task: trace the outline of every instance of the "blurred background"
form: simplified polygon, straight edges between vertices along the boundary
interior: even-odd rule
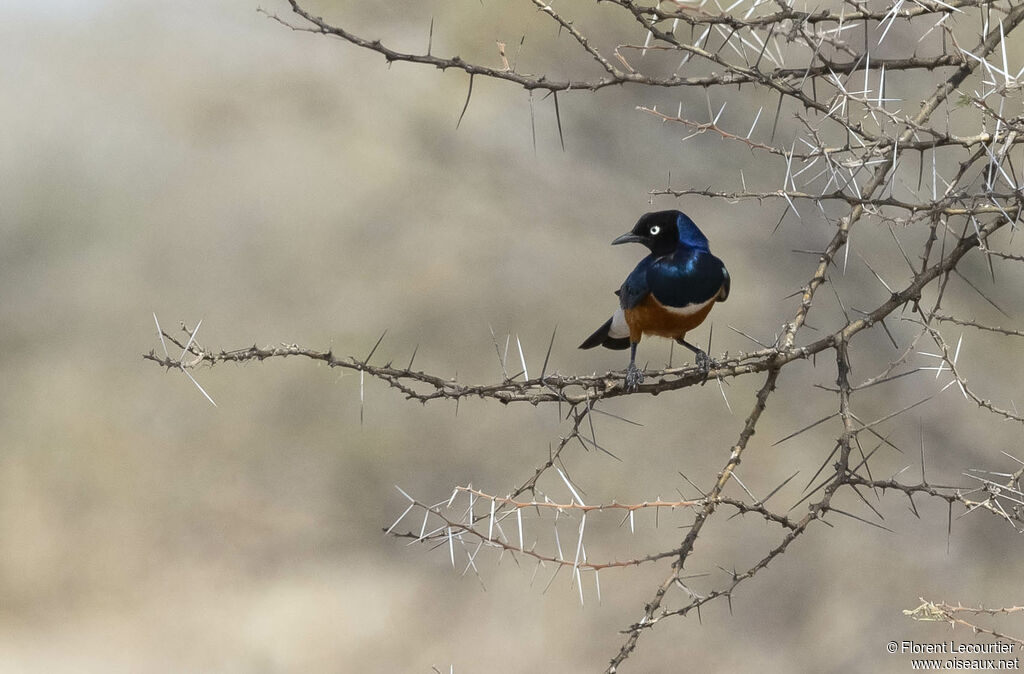
[[[793,250],[819,250],[832,235],[826,222],[788,216],[775,234],[781,206],[648,197],[649,189],[675,185],[737,189],[741,167],[751,186],[778,186],[781,168],[708,136],[681,143],[685,132],[635,110],[637,105],[702,110],[705,93],[621,88],[559,96],[564,152],[551,99],[479,77],[460,128],[466,75],[394,63],[336,40],[290,30],[255,10],[287,14],[285,2],[8,1],[0,11],[0,371],[0,671],[103,672],[601,671],[667,571],[665,564],[602,573],[600,602],[588,584],[583,605],[565,573],[547,587],[551,571],[481,551],[477,575],[452,569],[446,549],[430,551],[381,534],[406,506],[395,485],[429,503],[444,499],[458,483],[502,495],[531,476],[565,428],[555,408],[503,407],[482,401],[420,406],[369,380],[360,424],[359,377],[295,359],[194,371],[216,408],[184,377],[141,359],[158,344],[152,313],[169,329],[203,320],[198,342],[215,350],[286,342],[363,357],[387,329],[374,361],[404,363],[416,348],[418,368],[473,383],[501,379],[491,334],[519,336],[530,368],[539,370],[556,324],[550,368],[567,373],[622,369],[624,353],[575,349],[614,309],[616,287],[642,251],[607,245],[647,210],[682,207],[702,226],[733,276],[733,297],[713,312],[714,352],[757,349],[728,325],[769,343],[798,305],[790,296],[809,277],[817,258]],[[906,671],[907,659],[884,652],[887,640],[971,640],[971,634],[903,617],[920,598],[989,605],[1020,604],[1021,549],[1013,529],[982,512],[948,524],[945,504],[920,500],[917,520],[904,498],[887,494],[877,503],[892,533],[845,518],[811,532],[726,602],[649,630],[622,671]],[[722,466],[762,379],[755,377],[718,385],[608,403],[607,409],[644,425],[597,418],[599,440],[622,460],[573,447],[562,456],[592,503],[697,496],[679,472],[706,488]],[[424,51],[433,17],[432,51],[499,65],[496,41],[520,50],[521,70],[558,76],[594,74],[552,22],[522,3],[323,3],[311,7],[327,18],[410,51]],[[887,425],[883,433],[906,453],[880,451],[872,465],[876,476],[919,474],[922,446],[932,482],[961,484],[964,469],[1016,470],[1003,451],[1022,456],[1020,426],[996,423],[931,374],[905,379],[854,398],[860,418],[872,419],[934,393],[937,397]],[[834,422],[775,447],[772,443],[834,410],[834,397],[810,385],[835,382],[834,362],[787,367],[739,474],[759,497],[799,470],[776,503],[793,503],[834,444]],[[709,526],[691,562],[696,587],[712,587],[763,557],[779,535],[749,518]],[[874,307],[889,295],[857,256],[896,284],[907,277],[888,230],[864,222],[836,288],[859,309]],[[612,516],[587,530],[590,561],[640,556],[677,545],[689,515],[663,512],[659,519],[639,515],[633,536]],[[959,362],[985,396],[1009,407],[1023,374],[1020,345],[967,332]],[[1020,272],[1005,264],[993,286],[983,259],[971,259],[962,269],[1012,316],[1001,316],[963,284],[951,284],[948,305],[968,318],[1018,327]],[[870,377],[897,354],[883,333],[858,337],[854,377]],[[745,131],[762,102],[746,91],[723,118]],[[806,339],[842,317],[830,300],[812,315]],[[670,359],[667,341],[643,343],[640,358],[657,368]],[[528,535],[550,547],[551,521],[526,521]],[[600,34],[623,18],[600,10],[587,24]],[[552,497],[569,498],[556,475],[540,485]],[[889,325],[902,347],[913,329]],[[780,122],[781,135],[795,125],[791,111]]]

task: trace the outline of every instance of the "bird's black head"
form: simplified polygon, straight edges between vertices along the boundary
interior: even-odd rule
[[[680,244],[707,250],[708,242],[706,238],[689,217],[677,210],[651,212],[642,216],[631,231],[615,239],[613,245],[632,242],[642,243],[656,255],[672,254]]]

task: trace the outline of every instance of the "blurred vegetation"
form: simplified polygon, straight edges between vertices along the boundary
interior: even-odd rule
[[[749,156],[708,137],[680,144],[678,132],[633,109],[639,104],[678,104],[680,94],[620,89],[560,97],[566,151],[560,149],[551,100],[533,100],[538,145],[533,148],[529,98],[517,88],[480,80],[461,127],[454,128],[466,94],[465,76],[394,65],[336,41],[287,30],[243,2],[137,2],[8,3],[0,10],[5,94],[0,100],[0,429],[0,669],[10,671],[430,671],[578,671],[602,669],[624,623],[662,573],[653,568],[602,577],[603,602],[581,607],[567,580],[530,582],[532,568],[485,560],[481,581],[452,572],[446,559],[380,535],[405,505],[393,485],[439,500],[458,482],[502,491],[510,475],[528,477],[560,430],[555,410],[409,404],[381,385],[367,385],[364,424],[359,421],[358,378],[295,361],[196,372],[220,407],[212,408],[188,382],[141,361],[140,354],[157,347],[152,312],[166,325],[204,320],[199,340],[218,349],[286,341],[364,356],[387,328],[378,358],[404,361],[418,345],[417,364],[475,382],[499,375],[488,326],[518,335],[538,368],[553,327],[559,326],[551,365],[564,373],[624,367],[620,353],[579,353],[574,346],[614,307],[612,293],[637,254],[607,245],[651,206],[647,191],[667,184],[733,184]],[[882,650],[888,639],[948,637],[942,625],[908,626],[900,614],[921,596],[998,604],[1020,565],[1002,525],[979,518],[945,536],[945,508],[924,503],[921,522],[894,506],[888,533],[852,523],[807,539],[728,607],[649,635],[630,671],[791,671],[881,669],[892,664]],[[716,385],[646,400],[621,400],[612,409],[644,424],[637,428],[602,420],[603,440],[623,461],[577,450],[571,457],[574,476],[597,501],[639,501],[685,489],[676,472],[705,481],[717,471],[741,420],[729,414]],[[733,275],[733,297],[713,315],[716,350],[749,348],[727,325],[770,339],[808,268],[801,253],[827,241],[827,229],[789,219],[773,236],[780,209],[659,199],[656,208],[682,207],[702,225]],[[515,44],[524,31],[523,68],[558,62],[563,45],[529,7],[487,4],[323,3],[321,7],[410,45],[423,45],[433,16],[435,50],[496,60],[495,40]],[[1019,428],[960,421],[973,412],[953,389],[942,394],[892,437],[901,446],[926,448],[930,468],[954,481],[963,464],[997,467],[1001,450],[1019,450]],[[820,416],[805,386],[821,378],[808,362],[797,379],[785,376],[742,475],[759,486],[780,483],[797,458],[824,457],[832,446],[825,433],[771,448],[771,443]],[[995,397],[1018,394],[1022,360],[1002,343],[972,333],[961,357]],[[755,561],[764,544],[760,528],[739,518],[700,551],[707,566]],[[884,296],[870,272],[852,261],[842,284],[855,296]],[[613,528],[600,539],[634,554],[661,532],[647,521],[634,539]],[[902,263],[884,234],[855,239],[856,251]],[[990,291],[999,303],[1019,301],[1020,273],[1008,268]],[[909,390],[898,384],[864,410],[884,411]],[[668,361],[668,342],[643,344],[641,359]],[[736,381],[725,390],[732,402],[751,399],[752,382]],[[878,466],[893,473],[916,459],[893,454]],[[876,334],[880,363],[892,347]],[[978,302],[978,319],[999,315]]]

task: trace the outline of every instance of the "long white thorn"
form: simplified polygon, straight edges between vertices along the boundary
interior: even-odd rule
[[[999,24],[1000,42],[1003,65],[1004,82],[1007,87],[1011,86],[1011,78],[1009,73],[1009,69],[1007,57],[1005,37],[1003,27],[1002,20],[1000,19]]]
[[[524,379],[529,381],[529,376],[524,354],[519,336],[517,335],[517,345],[519,353],[524,374]]]
[[[763,110],[763,106],[760,106],[758,112],[746,137],[746,139],[750,139],[753,133],[757,123],[761,115]]]
[[[390,534],[391,532],[404,518],[415,506],[415,503],[411,503],[403,512],[385,532],[385,534]]]
[[[564,473],[560,468],[556,466],[556,470],[559,475],[563,480],[566,485],[578,503],[582,506],[586,505]]]
[[[164,339],[163,333],[156,315],[154,311],[153,316],[156,325],[157,333],[161,343],[163,350],[166,359],[169,359],[169,355],[165,340]]]
[[[186,355],[189,349],[193,343],[200,327],[203,323],[202,318],[197,324],[195,328],[191,334],[185,346],[181,355],[180,361],[183,363]]]
[[[188,370],[182,368],[182,370],[185,374],[199,390],[214,407],[218,406],[212,398],[195,379]]]

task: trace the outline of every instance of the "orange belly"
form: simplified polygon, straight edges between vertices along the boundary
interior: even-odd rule
[[[630,331],[630,340],[638,343],[643,335],[652,335],[676,339],[683,339],[686,333],[700,325],[705,320],[713,305],[715,300],[710,301],[704,306],[688,314],[683,314],[672,312],[659,302],[649,293],[637,306],[624,311],[626,322]]]

